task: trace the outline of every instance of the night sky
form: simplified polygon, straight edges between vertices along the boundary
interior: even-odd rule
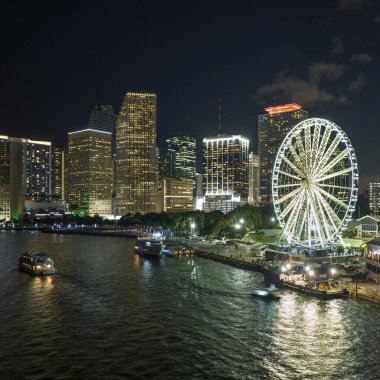
[[[263,113],[263,106],[295,101],[303,105],[311,115],[330,119],[342,127],[351,139],[356,150],[362,183],[371,175],[380,174],[380,2],[375,0],[265,1],[261,3],[252,1],[122,1],[36,1],[4,1],[0,2],[1,58],[1,121],[0,134],[49,140],[59,147],[65,145],[67,132],[85,127],[91,109],[95,103],[112,104],[118,112],[126,91],[155,91],[158,95],[158,138],[160,145],[168,135],[182,131],[194,134],[200,143],[203,136],[218,133],[217,98],[223,98],[222,131],[247,135],[251,140],[253,151],[257,146],[257,115]]]

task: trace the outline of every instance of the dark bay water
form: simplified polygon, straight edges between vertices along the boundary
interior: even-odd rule
[[[142,259],[132,253],[133,240],[115,238],[42,234],[35,232],[2,232],[0,238],[0,379],[22,378],[29,379],[123,379],[127,378],[202,379],[378,379],[380,375],[380,305],[350,300],[321,301],[287,291],[279,302],[251,298],[252,289],[261,285],[262,276],[198,258],[190,259],[162,258],[158,263]],[[32,249],[45,249],[53,256],[59,273],[54,276],[44,278],[32,277],[17,270],[19,253]]]

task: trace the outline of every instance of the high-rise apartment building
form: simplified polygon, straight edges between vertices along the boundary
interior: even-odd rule
[[[72,132],[68,134],[67,160],[67,175],[66,179],[67,187],[67,200],[71,206],[76,205],[83,214],[91,216],[97,215],[111,215],[112,211],[112,195],[113,183],[112,160],[111,156],[112,134],[109,132],[100,131],[89,129]]]
[[[51,181],[52,195],[52,199],[61,200],[65,200],[65,149],[63,148],[53,147],[52,152],[52,166]]]
[[[117,116],[114,112],[112,105],[106,105],[96,104],[93,110],[91,110],[89,119],[88,124],[88,129],[98,130],[101,131],[108,132],[112,133],[112,154],[115,155],[115,137],[117,120]]]
[[[259,178],[260,175],[259,170],[259,156],[253,152],[249,153],[248,176],[248,203],[254,205],[258,205],[260,201],[259,196],[260,191]]]
[[[26,200],[37,202],[47,202],[51,200],[51,159],[52,149],[51,142],[41,141],[36,141],[28,139],[14,139],[23,145],[25,157],[24,161],[25,169],[26,191]]]
[[[25,182],[24,147],[21,143],[7,136],[0,136],[0,221],[7,221],[13,219],[20,220],[25,204]]]
[[[268,203],[272,202],[272,176],[273,168],[277,153],[279,148],[288,132],[297,124],[303,120],[308,118],[308,112],[302,109],[302,106],[295,103],[288,104],[269,107],[263,109],[268,113],[258,116],[258,152],[260,160],[260,198],[262,203]]]
[[[116,163],[115,167],[116,199],[115,211],[117,215],[139,212],[144,213],[156,211],[156,194],[158,183],[156,144],[156,129],[157,97],[155,93],[132,92],[127,92],[121,107],[116,130]]]
[[[205,211],[220,210],[227,213],[237,206],[247,202],[248,198],[248,162],[249,140],[241,135],[217,135],[219,136],[204,138],[203,141],[204,145],[203,158],[203,174],[205,202],[204,207]]]
[[[380,214],[380,180],[378,181],[371,181],[369,184],[369,207],[371,214],[378,215]]]
[[[166,139],[167,153],[170,154],[170,153],[174,155],[174,169],[173,178],[183,178],[194,179],[196,166],[196,140],[193,136],[177,135]]]
[[[173,178],[162,178],[161,181],[160,190],[158,193],[157,205],[156,212],[181,212],[192,211],[194,206],[193,189],[193,179],[189,179],[185,178],[181,179]]]

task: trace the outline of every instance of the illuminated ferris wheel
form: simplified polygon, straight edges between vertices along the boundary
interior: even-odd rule
[[[278,221],[283,230],[282,236],[286,238],[288,242],[310,247],[325,246],[338,240],[342,242],[341,231],[345,229],[355,209],[358,191],[358,166],[354,150],[349,139],[339,126],[327,120],[315,118],[311,118],[301,122],[292,129],[285,138],[277,154],[273,170],[272,189],[274,207]]]

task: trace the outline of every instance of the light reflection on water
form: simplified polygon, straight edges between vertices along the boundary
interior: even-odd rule
[[[210,379],[223,378],[244,379],[369,379],[380,370],[378,359],[378,339],[380,332],[380,306],[349,300],[322,301],[286,291],[280,301],[270,301],[251,297],[252,288],[263,286],[261,274],[248,272],[198,258],[163,258],[158,261],[145,260],[132,253],[133,241],[125,239],[8,232],[0,234],[0,325],[7,328],[0,336],[0,378],[21,378],[28,374],[28,378],[115,378],[138,377],[191,379],[195,378]],[[48,250],[54,257],[58,271],[56,276],[42,278],[30,276],[17,271],[17,262],[20,252],[37,248]]]

